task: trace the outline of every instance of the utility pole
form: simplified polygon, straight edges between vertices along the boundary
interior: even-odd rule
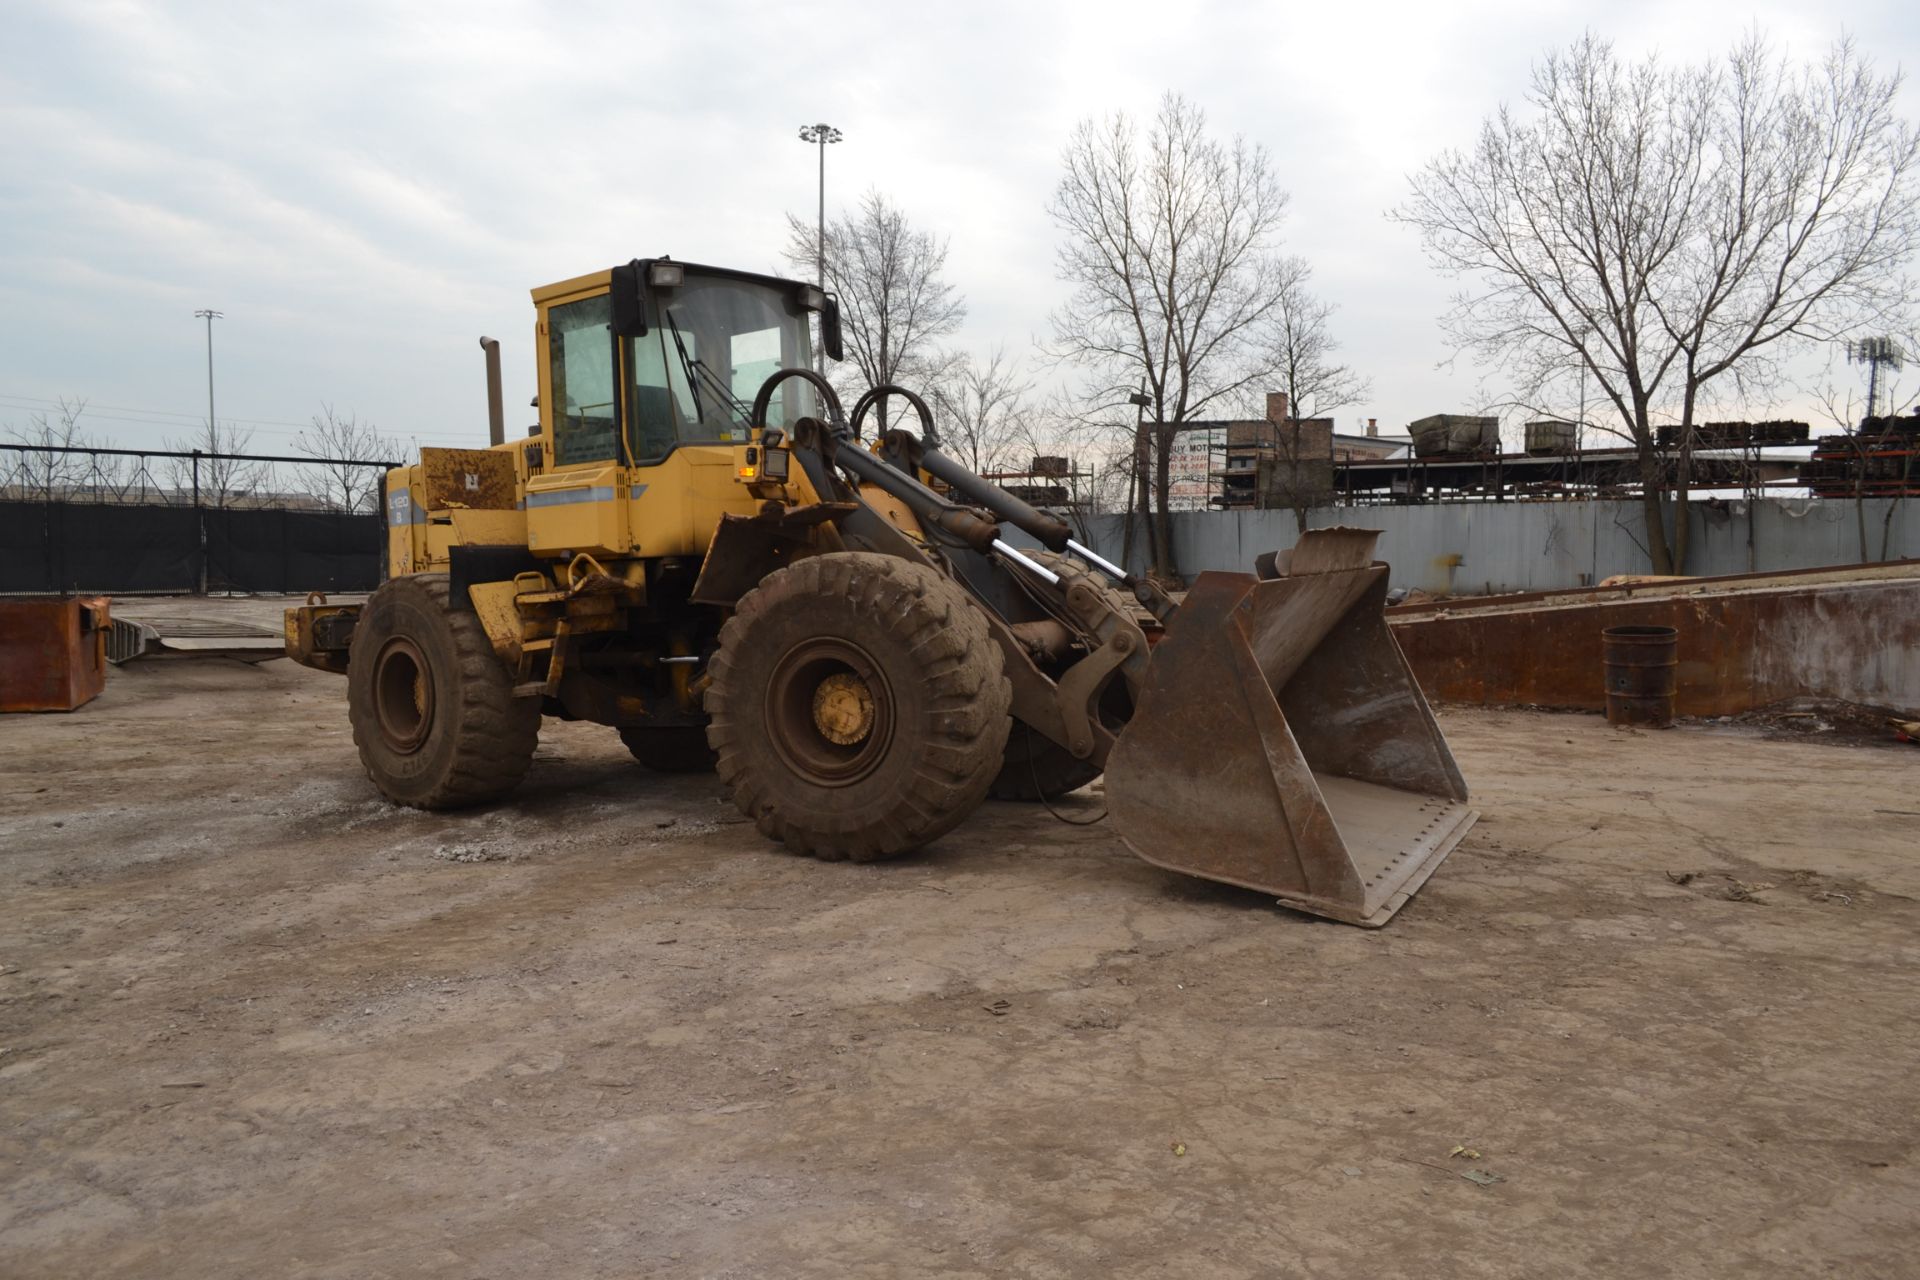
[[[816,267],[816,285],[825,293],[824,254],[824,155],[826,146],[843,140],[843,133],[825,122],[801,127],[798,137],[804,142],[817,145],[819,157],[818,206]],[[824,375],[824,342],[815,349],[816,371]]]
[[[1584,448],[1587,426],[1587,386],[1588,364],[1586,349],[1587,341],[1592,332],[1591,326],[1582,324],[1576,332],[1580,342],[1579,352],[1581,360],[1579,418],[1576,428],[1574,450],[1577,456]]]

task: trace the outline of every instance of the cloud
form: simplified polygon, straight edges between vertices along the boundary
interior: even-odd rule
[[[1383,219],[1411,171],[1440,147],[1467,143],[1484,114],[1520,96],[1531,60],[1589,27],[1679,59],[1707,56],[1755,21],[1803,57],[1840,32],[1822,6],[1535,5],[1499,0],[1423,5],[977,3],[972,5],[367,3],[291,6],[13,0],[5,20],[10,59],[0,81],[0,396],[87,395],[102,403],[191,411],[203,394],[205,333],[190,311],[217,305],[220,398],[237,416],[298,421],[331,400],[402,433],[482,439],[485,418],[475,334],[504,338],[510,403],[525,404],[533,385],[529,287],[655,252],[763,269],[778,265],[785,212],[812,212],[816,156],[794,136],[800,123],[826,118],[848,134],[826,157],[832,204],[877,187],[951,242],[950,276],[969,301],[966,345],[1022,352],[1060,296],[1046,211],[1063,141],[1076,120],[1118,109],[1145,114],[1168,88],[1201,102],[1217,128],[1267,145],[1293,194],[1287,247],[1312,259],[1352,361],[1375,377],[1376,401],[1355,411],[1390,424],[1473,400],[1473,371],[1435,369],[1444,354],[1434,322],[1451,287],[1429,271],[1408,231]],[[1855,34],[1885,62],[1913,62],[1920,38],[1903,7],[1886,2],[1851,12]]]

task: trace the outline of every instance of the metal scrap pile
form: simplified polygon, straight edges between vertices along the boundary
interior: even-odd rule
[[[1909,496],[1920,494],[1920,409],[1911,415],[1863,419],[1859,433],[1827,436],[1818,440],[1813,456],[1802,468],[1801,477],[1815,495],[1822,497]]]

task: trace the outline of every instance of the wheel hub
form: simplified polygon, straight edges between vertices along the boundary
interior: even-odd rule
[[[837,745],[850,746],[863,741],[871,732],[875,710],[873,695],[864,681],[850,673],[841,672],[827,676],[816,688],[811,702],[815,726],[822,736]]]
[[[386,642],[376,659],[374,687],[378,725],[383,738],[396,753],[409,754],[418,750],[431,731],[435,706],[435,691],[425,656],[413,641],[397,635]]]
[[[858,645],[838,637],[816,637],[796,644],[777,661],[767,686],[765,709],[768,738],[786,764],[807,781],[820,786],[847,786],[865,777],[885,759],[893,740],[895,708],[891,689],[874,659]]]

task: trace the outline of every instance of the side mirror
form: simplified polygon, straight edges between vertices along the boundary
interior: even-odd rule
[[[610,327],[613,334],[622,337],[644,336],[647,331],[645,312],[646,293],[645,288],[644,263],[637,259],[612,269],[610,287]]]
[[[826,355],[837,363],[844,359],[839,306],[835,296],[827,295],[821,313],[822,344]]]

